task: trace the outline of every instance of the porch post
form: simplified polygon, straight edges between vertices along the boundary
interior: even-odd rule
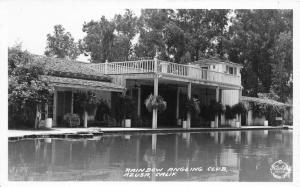
[[[73,114],[74,108],[73,110],[74,106],[74,94],[72,89],[71,91],[71,114]]]
[[[152,129],[156,129],[157,127],[157,109],[153,109],[153,114],[152,125]],[[155,74],[154,83],[154,97],[158,96],[158,78]]]
[[[240,89],[239,92],[239,102],[241,102],[242,93],[242,89]],[[241,126],[241,114],[238,115],[238,120],[240,123]]]
[[[187,129],[190,129],[191,125],[191,113],[189,112],[187,112]],[[189,81],[188,86],[187,95],[188,99],[191,99],[191,91],[192,83],[190,82]]]
[[[140,119],[141,111],[141,89],[139,86],[138,91],[138,102],[137,111],[137,115]]]
[[[216,90],[216,102],[219,102],[219,87],[217,87]],[[219,114],[215,115],[215,127],[218,128],[219,124],[218,123],[218,119],[219,115],[217,115]]]
[[[56,113],[57,109],[56,111],[57,105],[57,91],[55,88],[54,92],[53,101],[53,126],[57,126],[57,111]]]
[[[154,78],[154,97],[157,97],[158,95],[158,76],[157,74],[158,70],[157,72],[158,68],[158,51],[156,51],[156,56],[154,58],[154,73],[155,71]],[[152,124],[152,129],[156,129],[157,127],[157,109],[153,109]]]
[[[179,117],[179,99],[180,89],[181,88],[177,87],[176,103],[176,118],[178,121]]]

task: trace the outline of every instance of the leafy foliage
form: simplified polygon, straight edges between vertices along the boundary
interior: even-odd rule
[[[202,106],[200,115],[205,119],[209,121],[214,121],[215,116],[225,112],[224,107],[220,102],[215,102],[217,101],[212,100],[210,104],[211,105],[206,106]]]
[[[134,112],[136,107],[134,102],[132,98],[129,96],[122,96],[124,95],[117,97],[116,103],[115,103],[117,107],[116,108],[116,117],[118,121],[122,121],[121,120],[130,118],[134,117]]]
[[[230,105],[226,105],[225,108],[226,108],[225,113],[225,118],[228,119],[234,119],[235,117],[235,115],[233,111],[231,106]]]
[[[96,93],[91,91],[86,91],[88,92],[81,92],[77,94],[76,93],[75,102],[79,103],[82,109],[83,109],[82,113],[87,110],[88,114],[92,114],[95,109],[100,102],[96,95]]]
[[[53,35],[49,34],[47,36],[47,44],[45,52],[46,57],[47,56],[54,56],[52,57],[71,59],[73,60],[77,58],[80,53],[78,43],[75,42],[73,37],[72,36],[69,32],[65,32],[65,30],[62,25],[55,25]]]
[[[103,15],[99,21],[91,21],[83,24],[83,32],[86,32],[88,34],[80,41],[81,45],[81,50],[87,55],[91,55],[91,61],[95,63],[102,63],[106,61],[121,61],[128,60],[132,54],[132,38],[136,35],[137,29],[136,31],[137,19],[131,10],[126,10],[123,15],[115,15],[115,19],[109,22]]]
[[[148,111],[151,112],[152,112],[153,109],[157,109],[159,111],[157,112],[162,112],[166,110],[167,106],[166,100],[165,102],[163,98],[164,97],[162,97],[158,95],[159,96],[155,96],[153,95],[151,93],[145,101],[145,105]]]
[[[242,102],[240,102],[232,106],[232,112],[234,115],[237,114],[243,114],[247,112],[247,108],[245,106]]]
[[[292,89],[292,34],[292,18],[293,14],[291,10],[236,10],[235,15],[232,19],[232,24],[229,29],[226,51],[231,61],[245,65],[242,71],[242,83],[244,88],[243,92],[244,95],[253,96],[257,96],[257,93],[268,93],[273,91],[279,95],[282,101],[286,101],[287,97],[291,97]]]
[[[36,106],[39,104],[47,102],[53,91],[53,87],[49,85],[47,80],[43,80],[39,77],[47,73],[42,66],[32,65],[33,61],[31,54],[26,51],[22,51],[21,46],[16,46],[8,49],[8,94],[9,116],[9,120],[11,124],[15,124],[20,121],[23,123],[29,123],[31,126],[35,118]]]

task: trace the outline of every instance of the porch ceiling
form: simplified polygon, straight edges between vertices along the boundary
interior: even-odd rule
[[[124,87],[117,85],[113,83],[97,81],[80,79],[70,78],[61,77],[49,76],[42,76],[42,79],[47,80],[54,86],[60,87],[71,88],[81,89],[96,90],[101,90],[118,92],[122,92],[126,89]]]

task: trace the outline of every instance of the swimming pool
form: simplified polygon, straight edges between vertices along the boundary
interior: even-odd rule
[[[9,141],[8,160],[8,175],[10,181],[63,181],[67,180],[100,181],[292,181],[292,158],[293,154],[292,143],[293,132],[289,130],[247,130],[243,131],[229,131],[182,133],[134,134],[113,134],[87,139],[28,139],[16,141]],[[279,160],[281,165],[277,168]]]

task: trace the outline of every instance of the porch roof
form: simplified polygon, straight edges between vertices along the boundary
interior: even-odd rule
[[[219,63],[226,64],[236,66],[243,67],[243,65],[229,61],[230,60],[224,60],[218,57],[212,57],[210,58],[202,58],[197,61],[191,62],[191,64],[207,65],[210,64],[221,64]]]
[[[251,97],[243,96],[241,97],[241,101],[246,102],[251,102],[264,104],[269,105],[283,107],[289,107],[293,106],[290,104],[282,103],[274,100],[263,98]]]
[[[33,55],[33,64],[42,66],[48,71],[48,75],[59,77],[73,78],[77,79],[90,80],[106,82],[110,82],[112,81],[112,77],[102,74],[90,67],[89,63],[82,62],[56,58],[54,58],[38,55]]]
[[[119,92],[123,92],[126,88],[123,87],[113,83],[108,82],[104,82],[91,80],[80,79],[63,77],[51,76],[42,76],[41,78],[50,82],[51,85],[59,87],[68,88],[82,89],[95,90],[101,90]]]

